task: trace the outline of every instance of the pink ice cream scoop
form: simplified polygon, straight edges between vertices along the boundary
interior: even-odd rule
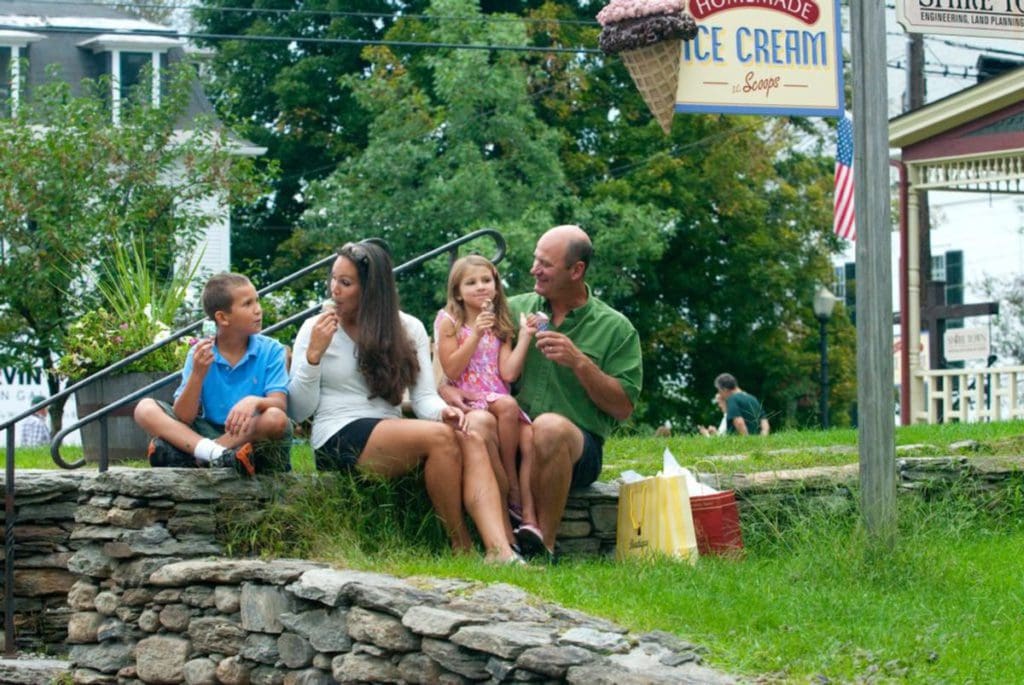
[[[630,19],[655,15],[678,14],[683,12],[687,6],[685,0],[613,0],[598,13],[596,18],[602,26]]]

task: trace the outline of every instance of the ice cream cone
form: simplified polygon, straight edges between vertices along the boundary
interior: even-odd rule
[[[679,71],[681,59],[681,39],[658,42],[641,48],[623,51],[620,55],[650,111],[656,118],[666,135],[670,132],[678,86]]]

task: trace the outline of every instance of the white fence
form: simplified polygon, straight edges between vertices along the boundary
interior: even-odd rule
[[[997,421],[1024,418],[1024,366],[967,369],[951,369],[922,371],[918,375],[925,383],[925,409],[914,416],[914,420],[931,424],[957,422],[974,422]]]

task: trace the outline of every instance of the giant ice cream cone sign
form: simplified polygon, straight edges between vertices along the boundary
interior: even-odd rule
[[[684,12],[685,0],[613,0],[596,15],[602,29],[599,40],[600,49],[608,54],[619,54],[648,107],[666,134],[670,132],[678,86],[682,40],[692,40],[698,31],[694,18]]]

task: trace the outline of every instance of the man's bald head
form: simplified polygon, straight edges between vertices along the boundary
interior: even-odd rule
[[[584,230],[579,225],[561,225],[549,229],[541,238],[538,244],[543,241],[559,245],[564,251],[565,266],[568,268],[579,261],[584,264],[584,273],[588,266],[593,253],[592,241]]]

